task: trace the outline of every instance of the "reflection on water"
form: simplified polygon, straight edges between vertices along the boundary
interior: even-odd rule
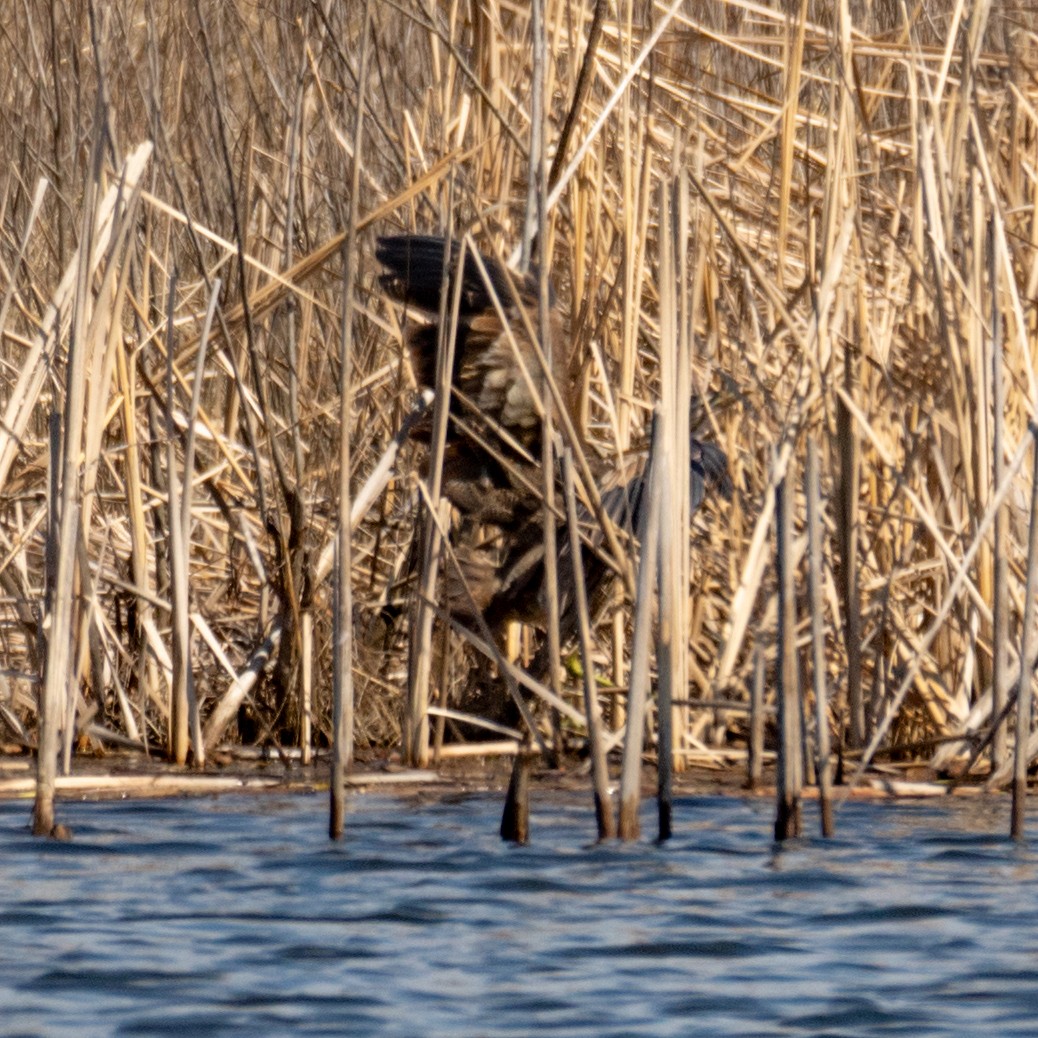
[[[28,805],[0,803],[0,1032],[4,1035],[202,1035],[557,1036],[698,1035],[717,1036],[1034,1035],[1038,963],[1038,855],[1001,837],[1008,827],[1005,801],[847,805],[839,812],[837,840],[808,839],[779,852],[770,841],[771,804],[727,798],[691,798],[675,802],[676,837],[669,845],[593,846],[590,798],[558,798],[534,805],[531,847],[515,848],[496,839],[500,799],[470,795],[431,803],[369,795],[352,799],[345,844],[327,841],[325,799],[305,796],[62,805],[60,815],[76,833],[73,843],[38,842],[27,835]]]

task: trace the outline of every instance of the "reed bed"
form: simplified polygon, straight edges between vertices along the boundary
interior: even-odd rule
[[[184,763],[226,743],[337,746],[338,755],[401,744],[421,762],[431,717],[455,741],[479,736],[463,713],[502,724],[496,666],[516,696],[521,682],[483,632],[423,638],[419,710],[408,696],[408,629],[439,617],[436,588],[453,578],[448,545],[417,598],[411,542],[437,547],[447,515],[419,525],[421,449],[404,439],[386,484],[338,540],[338,515],[374,472],[413,407],[417,388],[400,346],[399,316],[377,290],[373,235],[403,229],[470,235],[484,253],[509,260],[530,237],[531,140],[544,142],[540,249],[583,362],[579,428],[561,431],[590,511],[603,472],[619,471],[647,440],[652,411],[664,400],[673,446],[687,420],[673,402],[694,393],[699,434],[727,450],[737,490],[731,503],[708,500],[686,531],[664,519],[668,649],[658,655],[666,717],[639,701],[635,714],[664,736],[675,769],[749,744],[748,715],[695,702],[749,703],[759,665],[766,704],[797,662],[781,663],[779,610],[796,625],[785,640],[828,696],[827,734],[850,762],[928,760],[938,770],[1005,766],[1010,708],[1019,682],[1025,594],[1038,283],[1038,15],[1030,3],[785,3],[544,0],[543,105],[534,98],[534,30],[526,4],[397,3],[21,0],[0,24],[0,251],[0,730],[6,743],[36,746],[41,709],[59,718],[48,760],[123,740]],[[545,689],[563,732],[595,720],[597,746],[623,724],[622,701],[603,682],[627,686],[637,560],[632,542],[600,532],[623,575],[605,613],[581,637],[588,672]],[[789,501],[790,602],[782,606],[770,548],[778,486]],[[801,470],[810,443],[818,455],[817,571],[806,580],[807,521]],[[348,734],[330,693],[351,683]],[[521,664],[532,636],[510,638]],[[990,754],[970,753],[990,733]]]

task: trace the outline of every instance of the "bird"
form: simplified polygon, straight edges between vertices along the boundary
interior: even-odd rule
[[[548,379],[528,331],[537,325],[539,283],[535,274],[517,274],[491,256],[467,254],[461,262],[462,243],[435,235],[402,234],[378,238],[375,256],[384,269],[379,280],[385,292],[408,308],[405,339],[416,380],[421,387],[435,388],[441,295],[447,284],[448,322],[455,278],[461,278],[457,320],[454,328],[451,414],[442,481],[444,494],[468,521],[513,526],[526,520],[540,506],[529,487],[537,485],[537,468],[542,450],[543,401],[549,396]],[[561,391],[563,403],[572,416],[576,413],[580,370],[558,303],[551,292],[549,314],[552,344],[550,376]],[[432,428],[428,422],[413,434],[419,439],[427,439]]]
[[[495,576],[494,594],[487,596],[483,612],[491,629],[512,620],[537,623],[543,618],[541,588],[544,578],[543,540],[539,527],[514,540]],[[629,461],[627,474],[616,470],[602,474],[601,511],[620,529],[633,536],[641,536],[648,502],[649,472],[649,454],[647,450]],[[689,515],[695,515],[709,494],[729,501],[734,491],[726,453],[714,443],[702,441],[692,435],[689,442]],[[593,620],[600,614],[607,600],[613,569],[606,555],[602,528],[587,507],[577,501],[577,524],[588,536],[582,545],[580,561],[589,611]],[[559,587],[560,643],[565,644],[576,637],[578,617],[572,574],[572,555],[568,536],[559,540],[558,563]]]
[[[547,379],[528,331],[537,327],[538,276],[513,272],[493,257],[463,252],[461,242],[434,235],[399,234],[377,238],[376,258],[384,269],[378,281],[385,292],[419,319],[406,322],[404,337],[417,383],[429,389],[435,387],[442,293],[447,290],[447,315],[458,288],[453,345],[451,420],[444,457],[443,492],[458,512],[468,537],[458,551],[462,572],[443,578],[452,614],[469,619],[477,610],[493,632],[500,632],[513,619],[544,626],[543,512],[538,491],[542,428],[541,402],[547,394]],[[636,534],[647,496],[646,455],[623,468],[602,468],[598,473],[603,511],[618,525]],[[550,293],[551,374],[576,428],[581,364],[554,292]],[[690,508],[694,513],[709,492],[728,498],[732,492],[727,456],[722,449],[693,435],[690,439]],[[581,557],[589,603],[601,604],[612,570],[594,534]],[[559,536],[561,638],[575,636],[576,618],[568,537]],[[578,508],[578,523],[593,528],[593,518],[583,506]],[[429,427],[414,433],[418,439],[428,438]]]

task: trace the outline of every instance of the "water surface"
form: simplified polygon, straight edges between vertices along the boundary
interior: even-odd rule
[[[1038,854],[1007,840],[1008,802],[852,803],[840,810],[836,840],[808,838],[780,851],[771,840],[772,806],[766,802],[702,796],[675,801],[675,838],[670,843],[594,846],[590,798],[558,797],[534,804],[531,847],[515,848],[497,839],[500,798],[469,794],[433,802],[371,794],[352,798],[345,842],[329,843],[324,797],[296,796],[63,804],[58,814],[76,833],[67,845],[29,837],[27,803],[0,803],[0,1035],[370,1035],[431,1038],[498,1036],[877,1036],[1035,1036],[1038,1026]]]

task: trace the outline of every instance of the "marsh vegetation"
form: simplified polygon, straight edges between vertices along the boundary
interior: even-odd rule
[[[450,233],[504,263],[530,235],[532,147],[547,204],[538,245],[575,355],[576,429],[566,435],[585,529],[621,576],[586,637],[561,640],[557,724],[577,737],[600,706],[607,737],[622,727],[630,671],[637,553],[630,539],[595,528],[595,485],[645,451],[654,408],[695,394],[694,432],[726,451],[735,490],[730,503],[710,496],[665,551],[677,614],[664,613],[671,650],[652,657],[652,688],[663,671],[672,701],[662,725],[677,767],[743,759],[755,673],[771,703],[779,672],[779,587],[772,555],[776,487],[791,480],[792,640],[809,693],[828,688],[827,728],[846,759],[1006,770],[1010,699],[1021,671],[1038,315],[1038,15],[1029,3],[685,3],[544,1],[541,50],[526,6],[488,0],[393,3],[29,0],[9,5],[0,34],[0,304],[0,725],[6,743],[36,746],[40,701],[61,715],[50,754],[125,742],[198,763],[223,742],[324,748],[332,740],[333,596],[342,463],[354,494],[365,485],[413,407],[418,387],[401,343],[401,313],[378,287],[375,236],[403,231]],[[415,722],[408,659],[420,577],[412,545],[438,546],[426,516],[449,518],[428,495],[426,444],[404,438],[387,486],[355,516],[350,541],[352,731],[359,747],[394,747]],[[518,718],[500,716],[500,651],[523,664],[535,656],[541,634],[518,626],[492,651],[477,627],[465,638],[433,608],[423,667],[431,750],[488,736],[450,712],[491,717],[509,739]],[[816,447],[820,497],[817,587],[809,592],[803,468],[810,443]],[[432,609],[452,574],[447,553],[425,590]]]

